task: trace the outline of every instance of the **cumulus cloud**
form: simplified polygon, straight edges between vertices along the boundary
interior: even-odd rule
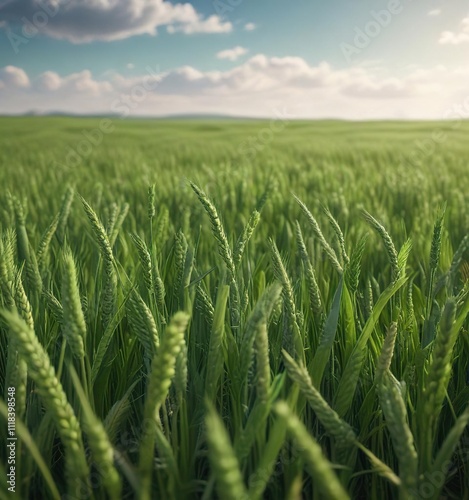
[[[158,115],[176,113],[221,113],[251,116],[270,116],[276,106],[285,106],[293,116],[307,118],[333,117],[354,119],[407,117],[418,118],[442,118],[444,111],[465,97],[469,86],[469,70],[462,68],[453,72],[442,66],[427,69],[409,68],[405,76],[395,77],[374,64],[338,69],[325,62],[312,66],[300,57],[270,57],[258,54],[226,71],[202,71],[189,65],[166,71],[148,68],[146,74],[131,76],[115,73],[109,73],[98,78],[88,70],[64,76],[48,71],[31,80],[21,68],[8,66],[0,70],[0,113],[25,112],[31,110],[85,113],[126,113],[130,115]]]
[[[390,78],[379,81],[374,80],[367,76],[364,76],[352,82],[344,87],[343,92],[348,95],[353,96],[370,99],[382,98],[384,99],[410,97],[415,94],[415,86],[409,82],[394,78]]]
[[[441,9],[437,8],[438,9],[434,9],[428,12],[428,16],[432,17],[436,17],[440,15],[442,11]]]
[[[205,19],[201,16],[196,20],[186,23],[180,23],[168,26],[167,30],[170,34],[181,32],[188,35],[202,33],[227,33],[232,31],[233,27],[230,21],[222,21],[217,15],[213,15]]]
[[[218,59],[226,59],[231,61],[235,61],[236,60],[240,57],[246,54],[249,51],[245,48],[240,46],[236,46],[235,48],[223,50],[218,52],[216,55]]]
[[[37,85],[38,89],[46,91],[54,91],[60,89],[62,85],[62,78],[56,73],[51,71],[47,71],[40,75],[37,80]]]
[[[189,3],[173,3],[163,0],[8,0],[0,5],[0,17],[12,27],[19,25],[31,35],[32,27],[25,28],[24,19],[26,18],[41,33],[54,38],[67,40],[74,43],[84,43],[96,40],[107,41],[124,39],[132,36],[145,34],[156,35],[158,26],[167,26],[170,33],[181,32],[187,34],[228,32],[232,30],[232,24],[215,15],[205,18]]]
[[[439,41],[440,44],[447,45],[458,45],[464,43],[469,42],[469,17],[467,17],[462,20],[461,24],[461,28],[459,32],[447,31],[442,32]]]
[[[249,22],[244,25],[244,30],[248,31],[252,31],[256,29],[256,24],[251,22]]]
[[[0,81],[3,87],[7,87],[26,88],[30,86],[30,81],[28,76],[23,69],[10,65],[0,69]]]
[[[54,91],[61,90],[74,95],[74,93],[95,96],[99,96],[112,91],[114,86],[108,81],[96,81],[89,70],[85,70],[80,72],[71,74],[66,77],[60,77],[57,73],[49,71],[42,74],[36,80],[35,85],[38,89],[48,91]]]

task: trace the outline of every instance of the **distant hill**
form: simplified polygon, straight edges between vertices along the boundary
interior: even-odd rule
[[[160,120],[171,120],[175,119],[188,120],[243,120],[241,121],[251,120],[268,119],[268,117],[256,117],[240,116],[221,114],[206,114],[202,113],[186,114],[183,113],[179,114],[174,114],[158,116],[138,115],[129,116],[125,119],[137,119]],[[36,116],[53,117],[91,118],[108,117],[118,119],[123,119],[119,114],[105,113],[92,113],[88,114],[64,112],[58,111],[45,112],[37,110],[32,110],[22,113],[3,114],[3,116],[19,116],[32,117]]]
[[[160,119],[173,119],[196,120],[245,120],[266,119],[263,117],[256,117],[240,116],[220,114],[204,114],[174,114],[156,117],[153,118]]]

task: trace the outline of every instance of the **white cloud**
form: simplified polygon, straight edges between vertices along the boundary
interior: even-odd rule
[[[37,80],[37,85],[39,89],[47,91],[55,91],[59,89],[62,85],[62,78],[56,73],[51,71],[47,71],[40,75]]]
[[[175,113],[221,113],[250,116],[271,116],[274,107],[285,107],[290,115],[300,118],[339,118],[358,119],[407,117],[412,118],[443,118],[445,109],[466,99],[469,86],[469,69],[462,67],[454,72],[443,66],[425,69],[412,67],[407,69],[405,75],[398,78],[375,64],[357,66],[344,69],[336,69],[326,62],[311,66],[301,57],[270,57],[258,54],[226,71],[202,71],[189,65],[164,72],[157,71],[130,77],[116,73],[109,73],[98,79],[87,70],[65,76],[49,71],[31,80],[22,69],[9,66],[0,70],[0,113],[26,112],[30,110],[84,113],[117,113],[126,108],[131,115],[161,115]]]
[[[133,63],[128,63],[126,66],[127,69],[134,69],[134,67],[135,67]]]
[[[436,8],[438,9],[434,9],[428,12],[428,16],[435,17],[440,15],[442,11],[440,8]]]
[[[83,95],[94,96],[100,96],[113,90],[112,84],[108,81],[96,81],[89,70],[85,70],[81,72],[71,74],[65,77],[61,77],[57,73],[49,71],[40,75],[34,83],[36,88],[47,91],[55,91],[59,90]]]
[[[7,87],[26,88],[30,86],[30,81],[28,76],[24,70],[14,66],[10,65],[0,69],[0,82],[2,83],[2,87]]]
[[[370,99],[382,98],[384,99],[410,97],[415,93],[415,87],[407,81],[394,78],[388,78],[380,81],[374,80],[367,75],[363,75],[361,78],[357,78],[349,84],[344,87],[343,92],[348,95],[358,97]]]
[[[190,3],[173,3],[163,0],[68,0],[61,2],[55,0],[48,3],[43,0],[14,1],[0,2],[0,17],[12,27],[16,25],[23,26],[23,19],[32,20],[41,12],[41,23],[45,15],[44,26],[39,28],[39,32],[54,38],[67,40],[74,43],[87,43],[95,40],[108,41],[124,39],[132,36],[145,34],[156,35],[158,26],[167,26],[170,32],[181,32],[186,34],[203,33],[219,33],[232,31],[232,24],[221,20],[220,16],[214,15],[207,18],[198,13]]]
[[[227,59],[231,61],[235,61],[236,60],[243,55],[244,55],[249,51],[245,48],[240,46],[236,46],[235,48],[223,50],[217,53],[216,55],[218,59]]]
[[[258,26],[254,23],[250,22],[244,25],[244,30],[248,31],[252,31],[256,29],[257,27]]]
[[[462,20],[461,25],[461,30],[458,32],[446,31],[442,32],[439,41],[440,44],[447,45],[458,45],[464,43],[469,42],[469,17],[467,17]]]
[[[170,34],[181,32],[188,35],[202,33],[227,33],[232,31],[233,27],[231,23],[227,21],[223,22],[217,15],[213,15],[204,20],[201,16],[196,20],[186,23],[181,23],[168,26],[167,30]]]

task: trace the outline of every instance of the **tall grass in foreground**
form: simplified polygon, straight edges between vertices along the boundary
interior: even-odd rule
[[[469,289],[467,220],[460,214],[466,202],[454,173],[442,180],[429,174],[420,184],[411,172],[406,185],[399,180],[365,200],[357,190],[366,183],[357,177],[343,193],[333,172],[351,175],[347,166],[376,175],[373,164],[392,164],[392,156],[351,152],[346,157],[332,152],[316,158],[322,168],[313,168],[295,147],[289,153],[300,163],[276,172],[276,180],[242,165],[222,184],[213,183],[213,173],[192,172],[198,182],[174,184],[161,169],[161,177],[142,168],[150,183],[131,182],[131,168],[115,163],[124,184],[112,193],[84,181],[46,198],[32,181],[24,193],[5,194],[0,215],[0,382],[0,436],[4,442],[7,433],[5,402],[8,386],[17,388],[17,498],[153,498],[194,499],[403,498],[468,498],[469,346],[468,335]],[[448,197],[446,209],[433,209],[424,199],[433,196],[438,185]],[[0,473],[5,472],[7,455],[2,447]],[[2,475],[0,492],[8,494]],[[176,156],[165,160],[177,167]],[[316,185],[320,193],[307,194]]]

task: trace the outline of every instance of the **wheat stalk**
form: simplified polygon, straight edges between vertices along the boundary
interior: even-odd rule
[[[282,284],[282,293],[283,301],[291,327],[291,333],[284,337],[284,344],[286,349],[291,352],[295,352],[297,356],[304,358],[304,350],[303,341],[298,323],[298,319],[294,297],[293,288],[276,244],[272,239],[270,242],[272,261],[272,265],[275,277]]]
[[[121,498],[122,492],[122,482],[114,464],[114,450],[103,424],[93,411],[85,393],[82,388],[78,377],[72,366],[70,369],[71,376],[83,410],[81,418],[83,428],[88,437],[88,444],[91,450],[93,456],[93,460],[99,471],[103,484],[111,499],[116,499]]]
[[[86,324],[81,304],[75,262],[70,249],[65,249],[62,255],[62,263],[63,267],[62,274],[62,296],[63,318],[64,326],[62,331],[73,354],[77,359],[83,359],[85,355],[84,345],[86,336]]]
[[[237,242],[233,255],[233,262],[236,268],[240,263],[246,247],[253,234],[255,229],[260,221],[260,213],[256,210],[254,210],[250,217],[241,234]]]
[[[152,468],[156,428],[160,424],[159,411],[168,393],[175,370],[176,361],[183,344],[185,331],[190,317],[186,313],[180,312],[174,315],[166,329],[159,348],[153,360],[148,383],[144,412],[144,418],[145,428],[140,447],[139,469],[141,481],[141,486],[139,496],[140,500],[150,499],[150,493],[152,473]]]
[[[205,419],[206,433],[206,438],[208,442],[210,464],[216,479],[218,492],[221,498],[228,500],[248,500],[249,497],[240,472],[239,464],[231,444],[229,436],[220,418],[211,404],[207,403],[207,411]]]
[[[349,497],[347,493],[343,488],[330,463],[324,456],[320,447],[314,439],[308,432],[303,424],[291,410],[286,402],[280,401],[275,405],[274,410],[278,417],[285,421],[289,433],[294,440],[296,449],[305,461],[311,474],[315,484],[322,495],[326,498],[336,500],[348,499]]]
[[[376,377],[379,379],[387,372],[390,370],[397,334],[397,323],[393,322],[389,328],[382,347],[380,357],[378,361],[376,372]]]
[[[63,196],[59,213],[56,234],[61,245],[64,241],[67,222],[69,217],[74,196],[75,192],[73,187],[69,186]]]
[[[140,263],[143,271],[143,276],[145,284],[150,295],[154,292],[153,285],[153,281],[152,262],[149,250],[143,239],[136,234],[132,234],[131,237],[137,249]]]
[[[367,211],[363,210],[362,214],[367,223],[378,233],[382,240],[391,265],[392,275],[393,282],[397,281],[401,275],[401,271],[399,265],[398,258],[398,254],[391,237],[383,225],[379,222],[370,214]]]
[[[339,274],[343,274],[343,269],[338,260],[335,252],[326,240],[316,220],[307,207],[298,197],[294,196],[295,199],[300,206],[303,212],[306,216],[311,226],[316,237],[318,238],[319,242],[328,256],[333,266]]]
[[[62,386],[56,375],[55,371],[46,352],[34,332],[17,314],[4,311],[1,313],[16,341],[19,354],[26,361],[29,371],[29,375],[36,385],[36,389],[52,416],[66,451],[66,466],[68,482],[71,494],[79,494],[80,489],[88,484],[88,471],[82,439],[80,426],[73,410],[68,401]]]
[[[153,316],[150,309],[145,303],[140,295],[135,290],[130,293],[129,299],[126,304],[129,321],[145,351],[145,356],[150,360],[152,360],[159,346],[159,337],[157,327]]]
[[[314,386],[306,368],[296,363],[292,357],[284,350],[283,355],[287,372],[289,376],[298,386],[327,432],[337,440],[338,444],[352,444],[356,441],[356,437],[355,433],[350,425],[340,418],[338,414],[333,410]]]
[[[349,265],[350,259],[347,253],[345,245],[345,239],[341,228],[339,224],[330,211],[327,207],[324,207],[323,210],[329,221],[336,235],[338,240],[341,253],[342,260],[345,265]]]
[[[311,264],[304,241],[300,225],[296,220],[296,234],[298,250],[304,267],[307,280],[309,284],[309,288],[310,302],[314,313],[320,317],[323,313],[322,301],[314,269]]]
[[[215,206],[205,193],[195,184],[191,182],[191,186],[210,219],[212,227],[212,233],[218,243],[218,250],[228,270],[229,274],[231,293],[232,324],[233,328],[239,327],[240,313],[240,295],[238,285],[236,279],[236,267],[226,234],[217,210]]]
[[[59,214],[57,214],[52,221],[42,236],[36,254],[39,270],[43,272],[45,269],[46,259],[52,239],[58,228],[59,222]]]

